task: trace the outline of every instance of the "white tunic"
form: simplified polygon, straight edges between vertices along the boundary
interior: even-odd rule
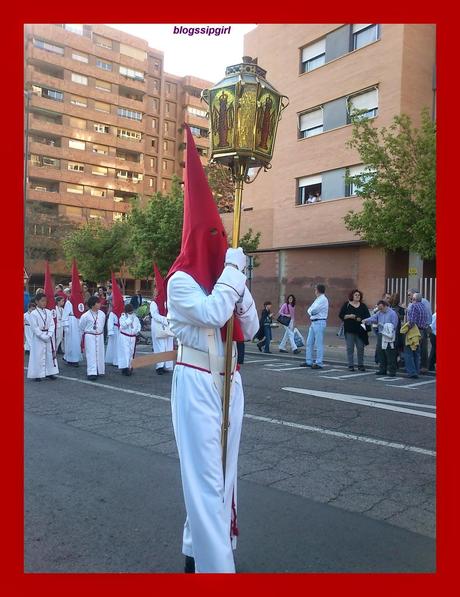
[[[64,332],[63,325],[63,307],[56,306],[56,352],[60,345],[63,344],[63,336]]]
[[[118,340],[118,349],[117,353],[118,357],[118,368],[122,369],[131,368],[132,361],[136,344],[136,338],[141,329],[140,321],[137,316],[133,313],[132,314],[122,313],[119,322],[120,326],[119,330],[120,334]]]
[[[117,367],[118,359],[118,349],[119,327],[119,322],[118,317],[113,311],[108,315],[107,326],[107,330],[108,340],[107,344],[105,362],[113,365]]]
[[[64,359],[69,362],[78,362],[82,360],[81,345],[81,336],[78,323],[80,321],[73,315],[73,307],[71,301],[67,300],[64,307],[63,314],[63,327],[65,335],[65,350]]]
[[[49,375],[56,375],[59,371],[56,357],[52,355],[55,350],[55,326],[52,315],[50,310],[37,307],[34,311],[29,314],[29,319],[33,335],[31,342],[30,353],[27,375],[28,378],[43,378]]]
[[[105,358],[104,335],[105,314],[100,310],[96,312],[89,310],[81,316],[79,323],[79,328],[84,341],[84,348],[87,365],[87,375],[105,375]]]
[[[30,347],[32,342],[33,334],[32,329],[30,323],[30,316],[31,312],[25,312],[24,315],[24,350],[29,351],[30,351]]]
[[[176,363],[173,375],[171,404],[173,424],[180,460],[182,482],[187,515],[184,529],[182,550],[184,554],[195,558],[195,572],[235,572],[232,549],[236,548],[236,538],[231,535],[232,520],[236,518],[237,493],[236,489],[238,453],[244,404],[244,398],[240,372],[235,372],[231,390],[225,490],[223,481],[221,439],[222,405],[221,398],[210,373]],[[208,351],[206,328],[215,328],[215,338],[218,354],[223,357],[226,350],[219,331],[229,319],[239,298],[243,295],[243,301],[237,305],[237,316],[240,320],[245,339],[252,339],[259,328],[258,316],[251,294],[245,285],[246,277],[236,269],[229,266],[225,269],[208,297],[195,280],[184,272],[175,272],[168,283],[168,318],[171,328],[181,344],[203,351]]]
[[[154,322],[157,322],[161,324],[169,324],[166,316],[160,315],[156,302],[152,301],[150,304],[150,313],[152,320],[151,330],[152,346],[153,352],[157,353],[169,351],[173,350],[173,337],[169,336],[165,338],[157,338],[155,334],[155,326]],[[156,370],[163,367],[168,370],[173,370],[173,361],[168,361],[166,362],[160,362],[156,364]]]

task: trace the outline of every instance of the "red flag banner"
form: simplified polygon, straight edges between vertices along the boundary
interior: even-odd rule
[[[124,302],[122,294],[116,280],[114,273],[112,272],[111,276],[112,290],[112,311],[117,315],[118,319],[124,311]]]
[[[156,296],[155,301],[158,307],[159,315],[166,316],[167,311],[166,306],[166,298],[165,285],[164,280],[155,262],[153,265],[154,267],[155,282]]]
[[[79,277],[76,261],[77,260],[73,259],[72,268],[71,294],[70,298],[73,308],[73,314],[78,320],[84,312],[84,300]]]

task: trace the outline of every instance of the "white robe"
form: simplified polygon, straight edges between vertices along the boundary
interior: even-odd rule
[[[157,338],[155,335],[155,321],[161,324],[168,324],[168,319],[164,316],[160,315],[158,307],[154,299],[150,304],[150,313],[152,320],[151,331],[152,345],[152,349],[154,353],[164,352],[173,350],[173,337],[169,336],[165,338]],[[173,361],[169,361],[165,362],[160,362],[156,364],[156,369],[163,368],[172,371],[173,367]]]
[[[56,353],[61,343],[64,347],[63,340],[63,336],[64,332],[63,325],[63,307],[56,306]]]
[[[118,349],[117,353],[118,357],[118,368],[120,369],[131,368],[132,361],[136,344],[136,338],[141,329],[141,325],[139,319],[134,313],[130,314],[122,313],[120,317],[119,324],[120,324],[118,342]]]
[[[31,342],[30,352],[27,375],[28,378],[43,378],[49,375],[57,375],[59,371],[56,357],[53,358],[53,352],[55,349],[55,324],[50,310],[37,307],[34,311],[30,313],[29,319],[33,335]]]
[[[79,326],[80,332],[84,338],[84,348],[87,365],[87,375],[105,375],[105,357],[104,334],[105,314],[100,310],[96,312],[89,310],[80,317]]]
[[[31,312],[28,312],[24,313],[24,350],[26,351],[30,351],[30,347],[32,342],[33,334],[32,329],[30,323],[30,316]]]
[[[113,365],[117,367],[118,361],[118,349],[119,327],[119,321],[117,315],[113,311],[108,315],[107,326],[107,333],[108,339],[106,351],[105,362]]]
[[[225,489],[223,481],[221,439],[222,407],[221,396],[214,383],[210,373],[176,363],[173,375],[171,400],[173,425],[180,459],[182,483],[187,516],[184,528],[182,550],[184,554],[195,558],[195,570],[202,573],[225,572],[231,573],[235,571],[232,549],[236,548],[236,537],[231,533],[232,525],[236,518],[237,491],[236,487],[238,454],[244,406],[244,397],[240,373],[235,372],[231,389]],[[236,313],[240,321],[245,339],[252,339],[259,328],[258,316],[252,296],[245,285],[246,277],[236,269],[229,266],[225,269],[208,297],[195,280],[186,273],[176,272],[168,282],[168,318],[171,328],[181,344],[203,351],[208,351],[206,328],[214,328],[218,354],[224,357],[225,349],[220,330],[229,319],[239,298],[243,296],[242,302],[237,304]]]
[[[80,321],[73,315],[73,307],[71,301],[67,300],[64,307],[63,314],[63,327],[65,335],[65,350],[64,359],[69,362],[78,362],[82,360],[81,345],[81,336],[78,323]]]

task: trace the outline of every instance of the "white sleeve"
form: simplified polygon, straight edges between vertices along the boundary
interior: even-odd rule
[[[158,307],[155,301],[152,301],[150,305],[150,314],[153,320],[160,324],[164,325],[168,325],[168,321],[166,317],[161,315],[160,314],[158,308]]]
[[[176,272],[168,282],[168,318],[173,319],[177,318],[184,322],[197,327],[209,327],[222,328],[230,318],[235,308],[235,304],[244,293],[245,289],[246,276],[234,267],[226,266],[217,281],[210,295],[206,295],[196,281],[190,276],[183,272]]]
[[[121,314],[119,322],[120,326],[120,331],[127,331],[129,327],[129,320],[124,313],[122,314]]]
[[[134,318],[133,330],[133,334],[138,334],[141,330],[141,324],[139,319],[137,315],[135,315]]]
[[[245,340],[251,340],[257,332],[259,328],[259,320],[254,300],[248,288],[246,288],[241,302],[237,303],[236,312],[236,316],[240,321]]]
[[[82,315],[79,320],[79,326],[80,332],[84,332],[85,331],[86,323],[86,319],[85,315]]]
[[[111,312],[108,317],[107,324],[107,332],[108,336],[113,335],[114,333],[114,325],[115,321],[114,320],[114,316],[113,312]]]

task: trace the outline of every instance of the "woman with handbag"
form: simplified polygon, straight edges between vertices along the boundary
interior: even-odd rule
[[[290,294],[279,310],[277,321],[283,325],[285,329],[284,335],[279,345],[279,352],[283,353],[287,353],[286,346],[288,340],[290,343],[292,352],[296,354],[300,353],[300,349],[296,345],[294,337],[295,313],[295,308],[296,300],[294,295]]]
[[[338,317],[343,321],[347,352],[349,370],[354,372],[354,346],[357,350],[358,371],[365,371],[364,362],[364,347],[369,344],[368,334],[367,330],[362,327],[361,323],[363,319],[370,317],[369,309],[362,301],[363,295],[360,290],[355,289],[350,292],[347,302],[342,306]]]

